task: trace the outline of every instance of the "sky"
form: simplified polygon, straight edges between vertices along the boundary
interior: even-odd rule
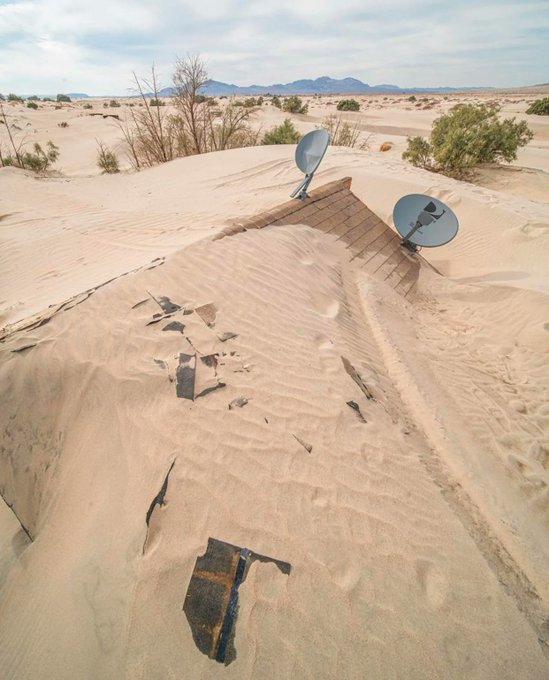
[[[386,83],[403,87],[468,86],[511,87],[549,82],[549,0],[247,0],[0,0],[0,92],[23,94],[54,94],[62,92],[83,92],[93,95],[125,95],[131,90],[132,72],[145,77],[154,63],[163,87],[170,85],[175,58],[197,53],[203,58],[210,78],[239,85],[270,84],[328,75],[334,78],[355,77],[371,85]]]

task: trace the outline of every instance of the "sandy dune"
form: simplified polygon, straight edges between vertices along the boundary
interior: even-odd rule
[[[0,169],[0,312],[4,329],[0,352],[1,447],[0,464],[0,662],[5,678],[366,678],[546,678],[549,671],[549,525],[548,288],[549,204],[505,191],[463,183],[412,168],[394,154],[330,148],[314,185],[351,175],[353,192],[388,224],[395,201],[404,193],[421,192],[441,198],[458,214],[462,228],[455,242],[422,254],[441,274],[423,266],[413,295],[405,298],[370,276],[335,237],[304,225],[266,227],[213,240],[229,224],[284,202],[299,179],[289,146],[244,149],[183,159],[137,174],[83,177],[75,163],[73,176],[39,180],[17,169]],[[289,563],[292,571],[285,575],[272,563],[254,562],[240,590],[234,641],[236,660],[224,667],[200,652],[182,608],[197,557],[204,554],[210,537]],[[218,356],[217,368],[197,373],[196,401],[176,397],[179,355]],[[158,322],[162,295],[181,307]],[[372,398],[368,398],[346,369],[350,365],[359,372]],[[171,467],[163,505],[152,505]],[[214,318],[193,310],[212,302],[217,310]],[[23,331],[50,308],[49,323]],[[61,313],[52,312],[72,297]]]

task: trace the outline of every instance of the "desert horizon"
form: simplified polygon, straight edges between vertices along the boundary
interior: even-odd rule
[[[34,72],[18,42],[0,45],[11,66],[0,80],[0,666],[5,680],[202,678],[543,680],[549,671],[549,84],[503,88],[503,82],[547,81],[535,50],[541,14],[514,2],[504,11],[491,0],[470,8],[417,6],[413,15],[397,1],[364,16],[350,0],[337,8],[318,0],[310,23],[304,8],[280,7],[294,22],[252,2],[236,17],[235,5],[190,8],[188,35],[200,36],[206,56],[191,52],[166,67],[179,39],[180,14],[165,4],[162,19],[148,6],[113,5],[113,36],[79,4],[70,14],[49,0],[49,20],[37,4],[0,10],[0,37],[23,25],[44,58]],[[291,73],[368,73],[367,82],[496,82],[494,89],[313,92],[208,91],[207,83],[272,82],[293,83]],[[83,96],[86,89],[108,88],[134,70],[134,96]],[[493,28],[479,54],[472,49],[479,35],[472,18]],[[17,95],[40,81],[56,95]],[[259,45],[275,59],[249,64]],[[297,21],[305,42],[295,65]],[[153,48],[162,66],[146,72]],[[461,45],[454,31],[470,25]],[[57,85],[82,82],[82,91]]]

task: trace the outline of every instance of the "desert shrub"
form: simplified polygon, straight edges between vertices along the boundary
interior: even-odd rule
[[[120,123],[130,161],[135,170],[172,160],[178,157],[258,144],[259,133],[251,129],[248,123],[253,113],[251,109],[236,106],[232,101],[221,110],[211,105],[212,98],[200,94],[200,90],[205,86],[209,79],[203,63],[197,55],[177,60],[173,80],[175,92],[172,101],[177,113],[168,113],[164,107],[152,107],[146,92],[151,92],[154,99],[159,99],[160,87],[153,67],[151,80],[140,79],[134,74],[137,92],[141,101],[137,110],[130,109],[128,119]]]
[[[416,102],[417,99],[415,95],[412,95],[408,97],[407,100],[411,102]]]
[[[321,127],[329,132],[332,146],[343,146],[351,148],[356,148],[364,150],[368,147],[367,140],[360,142],[360,133],[358,120],[353,126],[349,122],[342,121],[341,117],[331,114],[323,120]]]
[[[28,109],[38,109],[38,105],[33,101],[28,101],[26,105]]]
[[[41,100],[44,102],[52,102],[54,101],[50,98],[45,97]]]
[[[286,118],[281,125],[274,127],[265,134],[262,140],[262,145],[287,144],[297,144],[301,138],[300,134],[296,129],[290,119]]]
[[[293,95],[288,97],[284,98],[282,105],[282,110],[289,113],[302,114],[306,114],[308,110],[308,105],[303,103],[300,97]]]
[[[244,100],[237,99],[232,102],[233,106],[244,107]]]
[[[86,109],[93,109],[93,108],[92,104],[88,103],[84,103],[83,108]]]
[[[257,106],[261,106],[263,102],[263,98],[261,97],[256,98],[254,97],[248,97],[250,98],[246,98],[242,103],[242,107],[243,106],[247,108],[252,108]]]
[[[282,104],[279,96],[277,95],[275,95],[272,97],[271,104],[277,108],[281,109],[282,108]]]
[[[56,98],[57,102],[65,103],[70,102],[71,102],[71,98],[67,95],[63,94],[58,94]]]
[[[104,102],[103,104],[103,108],[109,108],[109,104],[108,102]]]
[[[150,102],[150,106],[154,106],[157,107],[161,106],[165,106],[165,102],[157,98],[151,98]]]
[[[58,127],[62,128],[66,128],[69,127],[69,123],[65,121],[63,121],[58,124]]]
[[[529,107],[526,112],[527,114],[544,115],[549,115],[549,97],[544,97],[546,98],[539,99],[533,102]]]
[[[0,95],[0,101],[5,101],[5,97],[1,92]]]
[[[121,106],[119,102],[117,100],[113,99],[109,101],[109,107],[114,108],[119,107]]]
[[[54,108],[54,110],[61,110],[63,108],[62,104],[56,104]]]
[[[119,163],[115,153],[107,147],[101,141],[97,141],[98,149],[97,160],[97,164],[104,174],[114,174],[120,172]]]
[[[360,111],[360,105],[358,101],[354,99],[345,99],[338,102],[337,106],[337,110],[342,111]]]
[[[384,152],[388,151],[392,148],[393,144],[390,142],[385,142],[381,144],[379,150],[380,152]]]
[[[526,145],[534,136],[525,121],[515,122],[515,118],[499,120],[497,115],[499,111],[499,106],[484,104],[459,104],[433,122],[430,140],[419,137],[409,138],[407,150],[403,154],[403,159],[408,160],[414,165],[452,176],[460,177],[465,175],[475,167],[485,163],[516,160],[518,148]]]
[[[13,153],[3,154],[0,148],[0,165],[5,166],[12,166],[32,170],[36,172],[41,172],[46,170],[58,159],[59,153],[58,147],[48,140],[45,151],[40,144],[35,143],[32,152],[27,151],[16,145],[13,140],[11,133],[9,133],[12,144]]]
[[[7,101],[10,102],[17,102],[22,103],[23,101],[23,99],[19,96],[13,93],[9,93],[7,97]]]
[[[40,101],[40,99],[39,97],[35,95],[32,95],[27,98],[27,101]]]

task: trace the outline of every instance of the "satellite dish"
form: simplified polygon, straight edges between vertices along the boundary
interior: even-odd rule
[[[393,212],[393,221],[398,232],[403,238],[400,244],[413,252],[417,251],[417,246],[426,247],[434,247],[446,244],[452,240],[457,234],[459,225],[457,218],[451,209],[439,200],[430,196],[419,194],[409,194],[399,199],[395,205]]]
[[[319,129],[308,133],[301,139],[296,149],[295,156],[295,162],[299,169],[305,174],[305,178],[291,194],[292,198],[302,199],[307,197],[307,190],[315,172],[319,166],[324,156],[330,141],[330,135],[325,129]]]

